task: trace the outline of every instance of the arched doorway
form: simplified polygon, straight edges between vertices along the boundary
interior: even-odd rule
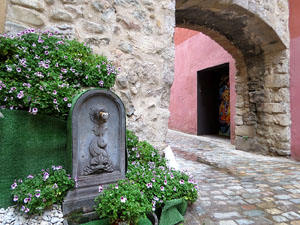
[[[289,73],[288,64],[289,60],[288,43],[285,36],[279,36],[273,28],[258,15],[253,12],[245,6],[244,1],[238,1],[233,2],[216,0],[204,1],[176,0],[176,26],[193,30],[200,31],[213,39],[232,55],[235,60],[237,71],[235,80],[237,99],[235,108],[236,112],[234,120],[237,122],[235,131],[236,137],[235,142],[237,149],[256,151],[264,153],[275,153],[287,155],[290,153],[290,133],[289,120],[290,116],[289,103]]]

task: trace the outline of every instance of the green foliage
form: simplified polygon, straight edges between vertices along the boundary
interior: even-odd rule
[[[127,140],[128,162],[128,171],[126,175],[127,178],[139,184],[141,190],[153,205],[153,210],[158,207],[162,207],[163,203],[169,200],[182,198],[190,202],[195,202],[198,196],[196,181],[190,176],[183,172],[174,170],[167,167],[166,159],[162,157],[154,147],[145,141],[138,141],[138,137],[134,135],[132,131],[127,131]]]
[[[145,196],[140,190],[138,185],[133,182],[130,182],[126,180],[122,180],[115,184],[111,184],[105,191],[101,185],[99,188],[100,195],[95,199],[96,205],[96,212],[99,214],[100,218],[109,218],[110,222],[113,222],[118,220],[125,221],[133,223],[137,222],[139,218],[146,216],[146,212],[151,211],[151,204]]]
[[[15,37],[6,35],[0,36],[0,107],[3,108],[28,110],[32,114],[40,113],[65,119],[71,106],[72,97],[78,93],[82,87],[94,87],[109,88],[114,85],[117,72],[113,65],[107,61],[106,57],[93,54],[91,48],[74,40],[69,40],[62,37],[58,37],[47,31],[40,33],[30,30],[26,30],[19,34]]]
[[[66,194],[68,190],[72,189],[75,185],[75,181],[71,178],[61,166],[52,166],[52,169],[41,170],[40,174],[32,175],[28,175],[24,181],[20,179],[16,181],[11,185],[13,200],[17,204],[21,211],[28,214],[41,213],[46,208],[50,206],[55,203],[61,203]]]
[[[132,216],[134,211],[140,213],[139,215],[143,215],[147,212],[154,211],[158,208],[162,207],[166,201],[174,199],[184,199],[190,202],[195,202],[198,196],[196,181],[192,179],[192,177],[183,172],[172,170],[167,167],[166,161],[153,146],[145,141],[139,141],[138,137],[131,131],[127,131],[128,170],[126,176],[129,181],[120,181],[118,188],[116,186],[112,185],[107,189],[102,192],[103,187],[100,187],[101,192],[100,196],[96,199],[97,211],[101,218],[109,217],[111,221],[118,219],[126,221],[133,221]],[[120,199],[122,196],[127,198],[129,204],[131,204],[131,207],[124,207],[126,204],[121,204]],[[136,195],[136,197],[128,197],[126,196]],[[135,201],[140,201],[137,203],[133,202]],[[144,205],[140,207],[138,204]],[[133,214],[137,216],[139,214]]]

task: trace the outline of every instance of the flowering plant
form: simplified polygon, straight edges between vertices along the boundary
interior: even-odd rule
[[[72,97],[78,93],[81,87],[94,87],[109,88],[113,86],[118,72],[111,63],[107,61],[106,57],[93,54],[91,48],[83,44],[76,41],[57,36],[49,31],[41,32],[36,32],[33,28],[22,32],[16,36],[10,35],[0,35],[0,107],[3,108],[28,110],[32,114],[40,113],[54,116],[65,119],[71,106]]]
[[[75,185],[75,181],[71,178],[61,166],[52,166],[52,168],[46,170],[42,169],[40,173],[35,175],[29,175],[23,180],[19,179],[18,181],[15,180],[11,187],[13,197],[13,201],[17,204],[21,211],[27,214],[41,213],[44,209],[50,206],[55,203],[61,203],[68,190],[72,189]]]
[[[127,143],[131,143],[127,145],[128,157],[128,170],[126,176],[128,179],[134,181],[139,184],[140,189],[145,195],[147,197],[148,201],[152,203],[152,210],[154,211],[162,206],[166,201],[174,199],[184,199],[190,202],[195,202],[198,196],[196,181],[189,175],[183,172],[174,170],[167,167],[166,161],[158,152],[155,148],[145,141],[139,142],[137,137],[131,132],[127,130]]]
[[[99,214],[100,218],[109,218],[111,223],[118,221],[124,221],[136,224],[137,220],[142,217],[145,217],[147,212],[151,211],[151,205],[145,196],[140,190],[138,185],[133,182],[130,182],[126,180],[121,180],[116,184],[112,184],[105,190],[101,185],[99,188],[100,195],[95,199],[96,205],[96,212]]]

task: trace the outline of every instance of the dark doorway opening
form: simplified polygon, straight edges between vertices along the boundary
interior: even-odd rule
[[[230,119],[229,96],[229,63],[225,63],[220,65],[208,68],[197,72],[197,135],[222,135],[230,137]]]

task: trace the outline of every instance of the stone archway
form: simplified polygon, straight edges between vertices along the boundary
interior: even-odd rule
[[[260,4],[253,0],[230,1],[214,0],[204,1],[194,0],[176,0],[176,26],[192,29],[200,31],[209,36],[217,42],[235,58],[237,66],[236,85],[237,100],[235,121],[236,123],[236,145],[237,149],[256,151],[263,153],[276,153],[285,155],[290,154],[290,123],[289,90],[289,51],[287,46],[289,46],[287,25],[288,3],[281,1],[277,1],[276,4],[265,2]]]

